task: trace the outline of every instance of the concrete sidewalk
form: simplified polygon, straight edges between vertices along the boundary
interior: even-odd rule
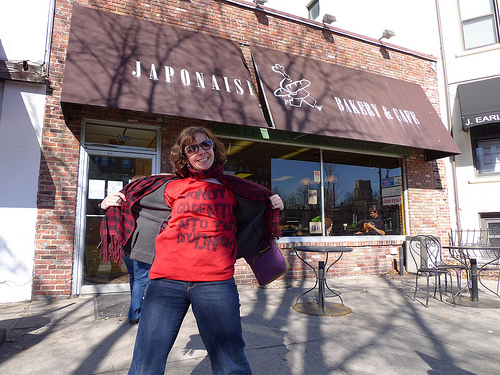
[[[500,309],[456,306],[431,298],[427,309],[423,305],[423,294],[419,292],[416,302],[410,299],[414,290],[414,279],[410,276],[387,275],[333,278],[329,282],[342,291],[345,304],[353,310],[350,314],[336,317],[314,316],[299,313],[292,309],[296,299],[312,282],[294,282],[288,286],[279,282],[267,288],[239,286],[244,334],[247,345],[246,350],[254,375],[393,374],[500,374]],[[100,317],[95,296],[6,304],[0,305],[0,327],[7,330],[7,340],[0,348],[0,374],[126,374],[131,360],[137,326],[128,325],[126,314],[128,296],[122,295],[116,298],[117,304],[108,308],[122,311],[122,316],[107,318]],[[191,312],[189,312],[168,361],[166,375],[211,374],[210,365]],[[481,292],[480,299],[486,296]]]

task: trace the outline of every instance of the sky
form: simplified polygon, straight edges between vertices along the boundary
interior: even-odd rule
[[[397,34],[389,40],[383,38],[383,41],[416,51],[438,57],[440,52],[439,47],[438,29],[436,13],[436,0],[386,0],[382,1],[372,0],[320,0],[320,15],[316,21],[320,21],[325,13],[335,16],[337,21],[332,23],[331,26],[373,38],[379,39],[386,28]],[[268,0],[265,7],[279,10],[305,18],[308,18],[307,6],[312,0]]]

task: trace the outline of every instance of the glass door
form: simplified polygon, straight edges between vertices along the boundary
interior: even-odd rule
[[[135,178],[152,175],[154,156],[131,154],[119,155],[106,153],[89,152],[88,159],[88,169],[85,226],[85,231],[83,265],[83,285],[112,284],[128,283],[129,277],[125,265],[110,261],[106,264],[102,260],[98,247],[100,240],[100,224],[105,213],[98,205],[106,195],[118,191]]]
[[[73,262],[72,295],[129,291],[129,286],[128,282],[129,278],[125,265],[114,262],[103,263],[98,247],[100,240],[100,225],[105,213],[98,205],[106,195],[120,190],[134,178],[159,173],[160,167],[160,151],[157,140],[160,136],[160,127],[124,124],[104,121],[82,120],[82,145],[80,149],[79,176],[77,199],[77,207],[75,229],[75,250]]]

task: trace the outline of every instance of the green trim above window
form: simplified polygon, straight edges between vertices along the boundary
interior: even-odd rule
[[[292,145],[310,146],[316,148],[320,148],[331,154],[333,153],[337,154],[338,160],[344,164],[360,165],[385,168],[389,165],[394,168],[399,166],[395,164],[394,158],[399,158],[410,157],[413,150],[409,147],[346,139],[283,131],[272,129],[265,129],[265,135],[262,134],[261,128],[218,123],[213,125],[212,129],[215,134],[222,136],[232,137],[246,139],[253,139],[260,142],[267,142]]]

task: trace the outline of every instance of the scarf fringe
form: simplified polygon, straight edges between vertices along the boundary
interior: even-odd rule
[[[102,241],[102,245],[100,255],[104,263],[111,261],[117,263],[121,266],[124,252],[123,243],[115,236],[108,236],[107,241]]]

